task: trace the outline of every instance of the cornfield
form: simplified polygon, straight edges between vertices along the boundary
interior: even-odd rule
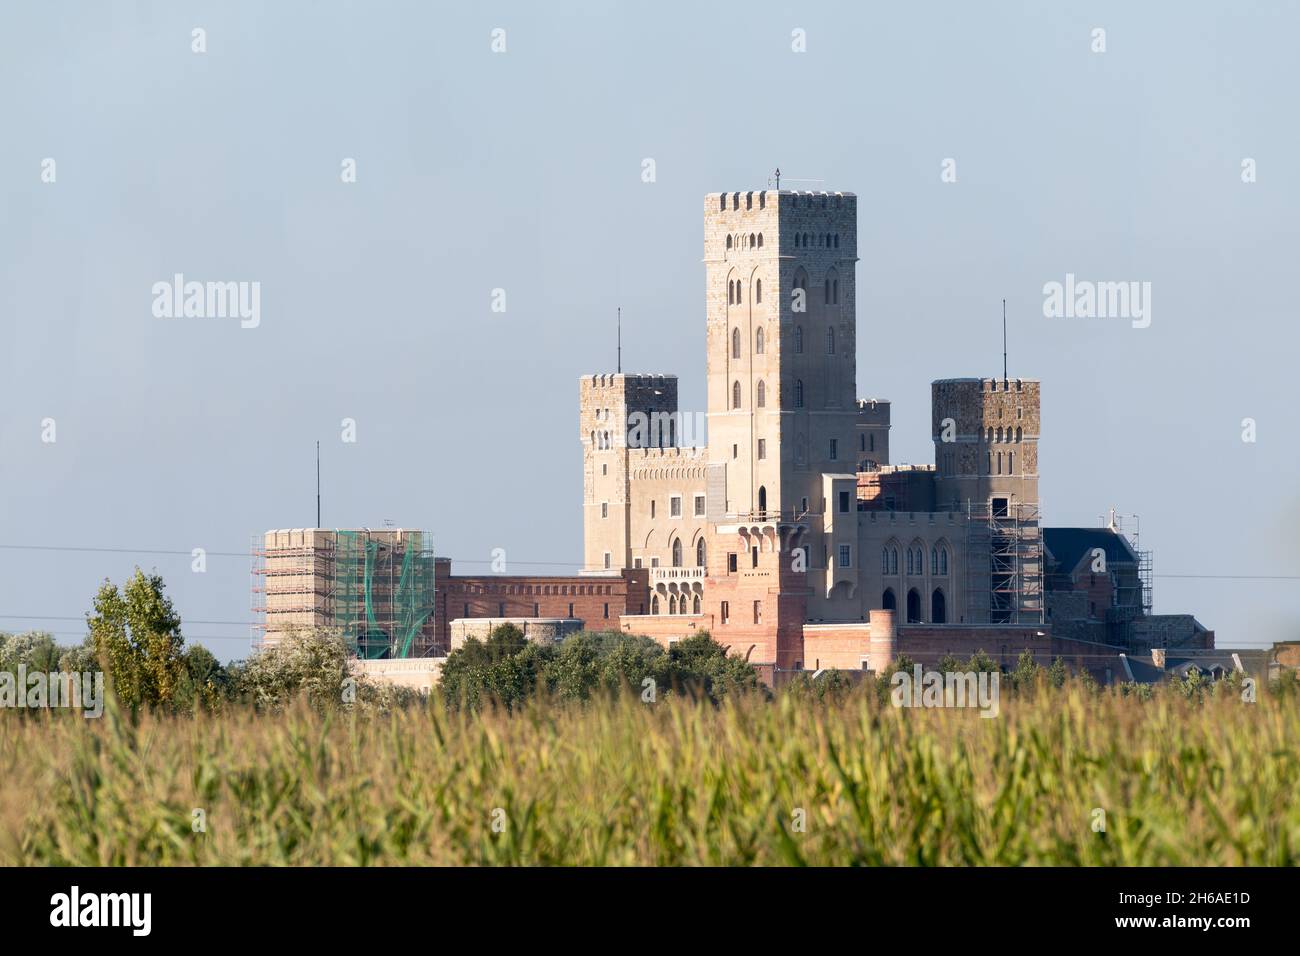
[[[275,715],[237,708],[216,716],[124,718],[112,705],[100,721],[64,714],[0,715],[0,864],[47,865],[1291,865],[1300,860],[1300,709],[1294,696],[1243,703],[1232,695],[1189,702],[1168,694],[1144,701],[1074,685],[1005,700],[995,720],[964,709],[895,709],[864,689],[817,700],[803,694],[741,695],[716,705],[676,698],[645,705],[634,695],[570,706],[542,700],[514,711],[450,712],[437,701],[382,714],[290,708]]]

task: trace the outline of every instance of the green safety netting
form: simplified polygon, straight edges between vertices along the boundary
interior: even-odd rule
[[[392,533],[338,530],[335,555],[335,621],[350,649],[363,659],[409,657],[415,639],[434,610],[434,559],[431,547],[426,547],[424,532],[406,532],[400,537]]]

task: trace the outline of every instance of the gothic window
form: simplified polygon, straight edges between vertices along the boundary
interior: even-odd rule
[[[804,388],[802,380],[796,380],[794,388],[794,408],[800,408],[804,407]],[[739,387],[737,383],[737,391]]]
[[[763,248],[763,235],[760,231],[757,238],[757,242],[758,248]],[[762,206],[762,197],[760,197],[760,202]]]
[[[765,337],[763,328],[761,326],[756,330],[755,354],[764,354],[765,350]]]
[[[731,250],[733,246],[732,236],[728,235],[726,239],[725,245],[727,250]],[[725,203],[725,196],[723,202]]]
[[[827,279],[824,284],[824,304],[830,304],[831,300],[831,281]]]
[[[706,562],[706,547],[704,538],[702,537],[697,541],[696,552],[696,566],[701,568],[705,566]]]
[[[832,304],[838,304],[838,279],[832,279]]]
[[[761,304],[762,300],[762,292],[761,279],[756,281],[755,292],[755,304]]]
[[[732,395],[732,405],[733,409],[739,409],[741,406],[741,387],[739,381],[735,381],[733,384]]]
[[[761,408],[765,407],[765,382],[761,380],[757,383],[756,398],[756,403],[757,407]]]
[[[741,357],[740,334],[739,328],[733,328],[732,337],[732,359],[738,359]]]
[[[674,538],[672,546],[672,567],[682,567],[682,546],[680,538]]]
[[[796,326],[794,333],[794,350],[796,354],[802,354],[803,350],[803,331],[801,326]]]
[[[749,246],[752,250],[756,245],[756,238],[755,234],[750,234],[749,239]]]
[[[833,327],[828,327],[827,332],[827,355],[835,355],[835,332]]]
[[[698,616],[701,612],[701,598],[699,594],[695,594],[693,600],[693,613]]]

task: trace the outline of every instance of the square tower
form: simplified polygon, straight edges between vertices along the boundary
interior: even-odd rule
[[[709,463],[725,469],[726,515],[794,516],[823,511],[822,473],[853,472],[857,459],[855,266],[856,260],[856,197],[850,193],[819,193],[767,190],[708,194],[704,207],[706,286]]]
[[[632,567],[630,457],[636,449],[678,447],[678,381],[675,375],[606,374],[584,375],[580,380],[580,435],[583,446],[584,489],[584,569],[588,571],[613,570]]]

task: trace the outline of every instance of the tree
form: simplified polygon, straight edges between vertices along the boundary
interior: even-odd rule
[[[1019,656],[1014,670],[1010,676],[1013,687],[1018,691],[1028,691],[1034,689],[1042,671],[1031,650],[1025,648]]]
[[[1054,688],[1061,688],[1064,684],[1068,677],[1068,672],[1062,658],[1057,656],[1047,670],[1047,678],[1050,685]]]
[[[303,694],[315,707],[327,707],[342,702],[345,683],[350,677],[349,652],[342,638],[320,632],[290,630],[277,642],[256,651],[238,671],[234,689],[262,709],[280,707]],[[196,659],[192,665],[202,673],[206,663]]]
[[[58,670],[59,660],[62,650],[56,644],[52,635],[44,632],[32,631],[21,634],[12,634],[0,632],[0,671],[16,672],[19,665],[23,665],[28,672],[40,672],[47,673]]]
[[[88,615],[87,621],[98,657],[107,665],[119,701],[130,709],[173,705],[183,675],[181,622],[170,600],[163,593],[164,585],[160,575],[145,575],[138,567],[121,591],[106,579],[95,598],[93,614]]]

